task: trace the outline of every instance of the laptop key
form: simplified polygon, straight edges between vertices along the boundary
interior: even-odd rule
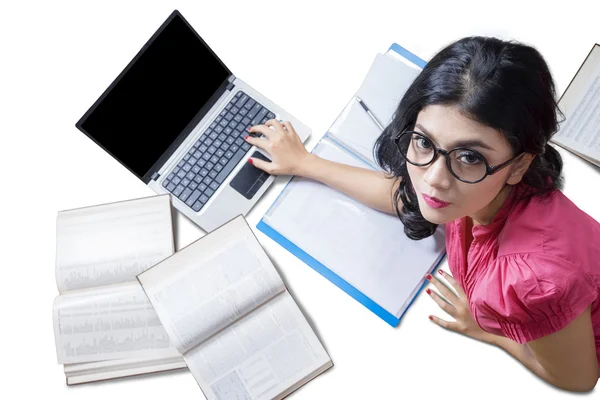
[[[198,186],[198,184],[196,182],[192,181],[188,186],[191,190],[195,190]]]
[[[205,166],[206,169],[211,170],[212,170],[215,164],[211,162],[208,162]]]
[[[188,198],[186,201],[186,204],[191,207],[197,200],[200,196],[202,193],[201,191],[197,190],[195,190]]]
[[[262,109],[262,105],[258,104],[260,103],[255,103],[251,110],[247,113],[246,117],[250,119],[251,120],[255,117],[258,112]]]
[[[192,206],[192,209],[196,212],[197,212],[202,208],[203,204],[198,201]]]
[[[219,185],[217,182],[212,182],[209,187],[213,190],[217,191],[216,190],[218,189]]]
[[[210,158],[210,162],[214,163],[212,164],[217,164],[219,161],[220,163],[220,161],[219,157],[218,157],[214,155]]]
[[[210,198],[212,195],[213,193],[214,195],[214,190],[213,190],[209,188],[210,189],[208,189],[203,193]]]
[[[208,186],[209,185],[203,184],[205,183],[200,183],[198,187],[198,189],[200,192],[204,192]]]
[[[181,178],[177,176],[175,177],[171,180],[171,183],[175,184],[173,185],[178,185],[180,183],[181,179]]]
[[[192,166],[189,164],[187,163],[183,165],[182,168],[185,172],[189,172],[191,170]]]
[[[173,190],[172,194],[173,193],[175,196],[179,197],[179,195],[183,192],[184,188],[183,186],[179,185]]]
[[[231,113],[235,115],[239,112],[240,108],[236,107],[237,106],[232,106],[230,110]],[[231,104],[230,102],[229,104]]]
[[[267,115],[268,120],[269,119],[273,119],[275,118],[275,114],[271,112],[270,111]]]
[[[251,147],[250,143],[244,142],[241,147],[242,149],[242,150],[246,151],[250,149]]]
[[[162,186],[166,188],[169,185],[170,181],[171,180],[166,179],[162,182]]]
[[[191,181],[191,180],[187,178],[183,178],[185,179],[182,179],[180,184],[185,187],[187,187]]]
[[[185,202],[187,198],[188,198],[192,191],[188,188],[187,188],[180,194],[182,195],[178,196],[181,200]]]
[[[225,164],[223,169],[219,173],[215,179],[217,183],[221,184],[230,173],[244,156],[246,152],[242,150],[238,150],[230,160]],[[223,160],[223,159],[219,161],[221,162]]]
[[[176,186],[177,185],[172,182],[167,186],[166,190],[167,189],[170,193],[171,192],[175,189]]]
[[[209,172],[209,176],[214,179],[218,174],[218,172],[214,170],[212,170]]]
[[[202,196],[201,194],[199,201],[204,204],[208,201],[208,197],[207,196],[203,194]]]

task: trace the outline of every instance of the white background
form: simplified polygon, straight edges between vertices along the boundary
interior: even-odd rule
[[[551,2],[503,1],[494,2],[368,1],[359,3],[319,1],[193,1],[4,1],[0,4],[0,164],[2,191],[0,212],[2,268],[0,283],[0,399],[41,398],[129,399],[204,398],[189,371],[179,371],[67,388],[61,366],[57,365],[50,309],[57,292],[54,273],[56,211],[60,210],[146,196],[153,192],[74,127],[75,123],[119,73],[174,8],[178,8],[227,65],[238,76],[312,128],[313,134],[306,147],[311,150],[359,86],[377,52],[383,52],[395,41],[426,60],[451,41],[467,35],[481,34],[522,41],[535,46],[546,58],[561,94],[595,42],[600,42],[597,2],[562,1],[553,6]],[[427,295],[421,294],[395,330],[258,231],[257,235],[319,335],[336,366],[292,395],[296,399],[354,398],[381,399],[451,398],[470,399],[540,398],[555,399],[571,396],[544,383],[503,351],[440,328],[428,320],[428,314],[443,314]],[[599,221],[598,193],[599,171],[561,150],[565,160],[566,194],[583,210]],[[178,214],[176,248],[183,247],[204,234],[188,220]],[[281,184],[273,186],[247,217],[253,228],[282,188]]]

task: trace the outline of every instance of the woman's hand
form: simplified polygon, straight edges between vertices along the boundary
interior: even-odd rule
[[[480,328],[474,319],[470,310],[465,292],[451,275],[438,269],[438,272],[443,275],[456,291],[458,296],[454,293],[436,277],[429,275],[427,277],[439,291],[448,301],[444,300],[439,294],[427,288],[427,293],[440,307],[444,311],[456,319],[452,322],[443,320],[435,316],[429,316],[430,319],[437,324],[447,329],[452,330],[473,338],[487,343],[491,343],[492,335]]]
[[[272,161],[270,162],[251,157],[249,160],[254,166],[273,175],[302,175],[302,169],[307,162],[310,156],[290,122],[285,121],[281,123],[274,119],[270,119],[263,125],[252,126],[248,131],[252,133],[262,133],[265,137],[257,137],[247,136],[245,141],[263,150],[269,154]]]

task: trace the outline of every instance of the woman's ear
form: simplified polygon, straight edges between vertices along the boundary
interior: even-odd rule
[[[523,153],[523,155],[517,160],[513,166],[512,171],[508,178],[507,183],[511,185],[514,185],[520,182],[527,171],[531,163],[535,157],[535,155],[531,153]]]

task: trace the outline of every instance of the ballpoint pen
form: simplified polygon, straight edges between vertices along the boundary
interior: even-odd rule
[[[367,106],[362,100],[362,99],[357,96],[355,96],[358,102],[361,106],[366,112],[377,126],[379,127],[382,132],[384,129],[383,125],[381,124],[375,116],[370,110]]]

